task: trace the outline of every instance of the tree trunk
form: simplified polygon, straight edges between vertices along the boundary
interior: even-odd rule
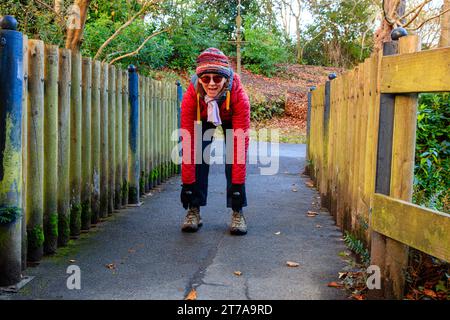
[[[383,46],[383,43],[391,41],[390,35],[392,30],[397,27],[395,20],[396,16],[402,16],[405,12],[406,4],[406,0],[386,0],[384,4],[384,10],[386,17],[383,16],[383,20],[381,25],[379,29],[375,32],[374,39],[374,52],[381,50]]]
[[[57,14],[62,14],[64,7],[64,0],[55,0],[54,3],[54,9]]]
[[[439,43],[439,47],[443,47],[450,46],[450,11],[448,11],[441,18],[441,23],[440,21],[441,26],[441,30]],[[450,10],[450,0],[444,0],[444,3],[442,8],[442,12],[446,11],[446,10]]]
[[[69,20],[67,24],[66,41],[66,48],[76,52],[80,50],[84,28],[87,17],[87,11],[91,0],[74,0],[74,4],[70,8],[68,11],[69,16]]]
[[[302,63],[302,52],[301,43],[300,24],[300,17],[299,15],[297,19],[297,16],[295,20],[296,22],[296,41],[297,59],[297,63],[300,64]]]

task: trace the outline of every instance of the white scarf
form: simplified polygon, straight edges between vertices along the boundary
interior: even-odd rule
[[[218,126],[222,124],[221,120],[220,115],[218,104],[214,97],[213,99],[207,95],[205,95],[205,101],[208,105],[208,109],[207,112],[208,116],[207,121],[212,123],[216,126]]]

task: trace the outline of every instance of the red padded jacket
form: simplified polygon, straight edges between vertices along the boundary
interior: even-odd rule
[[[232,169],[232,184],[244,184],[246,177],[246,166],[249,140],[248,133],[250,125],[250,105],[248,97],[243,88],[238,74],[233,73],[233,78],[230,99],[230,106],[227,111],[226,100],[219,106],[220,115],[222,122],[231,120],[233,132],[234,144],[234,151]],[[199,105],[200,111],[200,118],[203,122],[207,120],[207,105],[203,98],[197,99],[197,94],[194,83],[192,81],[183,97],[181,105],[181,119],[182,141],[183,154],[182,159],[182,183],[189,184],[196,182],[195,171],[195,161],[194,163],[195,147],[194,138],[186,139],[185,135],[189,134],[189,137],[194,137],[194,122],[198,119],[197,109]],[[242,143],[238,141],[236,129],[245,134],[245,155],[237,153],[238,146],[242,151]],[[190,155],[183,150],[191,150]]]

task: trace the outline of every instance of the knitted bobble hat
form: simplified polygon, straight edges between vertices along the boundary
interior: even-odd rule
[[[228,58],[223,52],[216,48],[208,48],[199,55],[197,59],[197,64],[196,73],[199,77],[204,74],[209,73],[213,73],[221,75],[227,78],[229,78],[231,74],[231,69]]]

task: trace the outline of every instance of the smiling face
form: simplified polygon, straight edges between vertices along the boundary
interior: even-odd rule
[[[207,95],[212,98],[215,98],[222,90],[226,81],[226,78],[217,74],[211,73],[207,73],[202,75],[199,79],[200,82]]]

